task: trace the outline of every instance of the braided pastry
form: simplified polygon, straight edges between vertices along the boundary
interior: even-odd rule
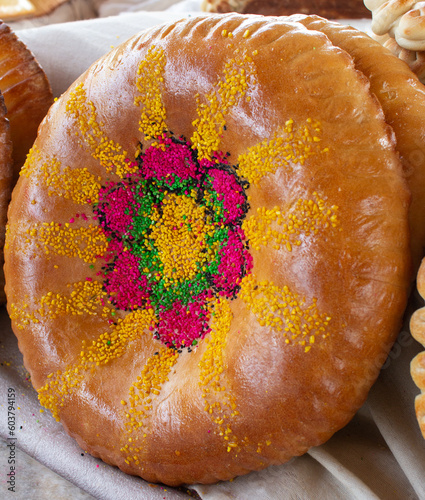
[[[393,134],[365,76],[355,69],[352,58],[320,32],[284,19],[232,14],[203,16],[156,27],[134,37],[95,63],[50,109],[15,188],[9,212],[5,265],[8,308],[24,359],[40,399],[85,450],[128,473],[172,485],[223,480],[283,462],[330,438],[362,406],[400,327],[410,279],[408,215],[409,195]]]
[[[410,369],[413,380],[421,391],[421,394],[417,395],[415,401],[415,406],[416,416],[422,433],[425,439],[425,356],[425,352],[420,352],[412,361]],[[425,308],[423,307],[415,311],[410,320],[410,330],[413,337],[425,347]],[[425,299],[425,261],[423,261],[418,272],[417,279],[417,288],[420,295]]]
[[[385,35],[379,39],[379,40],[382,45],[387,48],[395,55],[404,62],[409,65],[410,69],[415,73],[422,82],[425,82],[425,51],[416,51],[410,50],[400,47],[396,41],[388,35]]]
[[[365,6],[372,11],[372,20],[371,29],[381,43],[408,64],[419,78],[424,79],[425,66],[424,62],[425,40],[425,2],[416,2],[412,0],[364,0]]]

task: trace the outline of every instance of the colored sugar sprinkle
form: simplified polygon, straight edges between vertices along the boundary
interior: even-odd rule
[[[177,362],[179,358],[179,353],[170,348],[162,348],[159,352],[149,358],[136,382],[130,387],[129,396],[128,409],[126,409],[126,429],[129,436],[128,443],[120,450],[127,454],[126,463],[134,462],[139,465],[139,458],[137,454],[142,451],[143,440],[139,438],[138,434],[133,432],[141,429],[146,430],[147,424],[146,420],[149,418],[153,407],[153,399],[160,394],[163,384],[169,380],[170,371]],[[122,401],[123,405],[127,406],[127,401]],[[143,432],[142,438],[146,437],[146,432]]]
[[[222,375],[225,369],[225,362],[223,353],[227,344],[228,334],[233,318],[229,302],[225,300],[216,299],[214,306],[215,315],[212,321],[211,336],[206,339],[207,347],[199,364],[200,372],[200,384],[205,404],[205,410],[209,415],[213,422],[218,428],[218,433],[223,436],[224,443],[228,452],[240,450],[240,440],[233,432],[230,424],[231,420],[239,415],[235,398],[232,393],[231,387],[226,386],[226,378]]]
[[[321,145],[322,128],[320,122],[308,118],[304,125],[296,125],[292,119],[287,120],[284,127],[279,128],[270,139],[265,139],[260,143],[248,149],[246,153],[241,154],[238,159],[239,173],[244,177],[252,184],[258,184],[264,176],[275,173],[278,169],[283,168],[291,169],[293,165],[298,164],[303,165],[308,158],[312,156],[329,152],[328,148]]]
[[[108,243],[108,249],[103,258],[107,261],[101,271],[108,300],[119,310],[134,310],[144,307],[153,307],[157,320],[153,335],[169,348],[178,349],[193,346],[208,333],[213,299],[220,296],[229,299],[237,297],[243,277],[252,269],[252,260],[241,225],[249,208],[245,191],[249,186],[217,152],[212,159],[198,161],[197,152],[189,142],[165,134],[138,156],[138,171],[119,182],[109,182],[99,190],[99,201],[94,207],[95,215]]]
[[[100,282],[92,281],[85,281],[83,282],[78,282],[68,285],[68,293],[64,294],[56,293],[50,291],[41,297],[35,310],[25,301],[18,306],[12,303],[10,307],[10,316],[15,322],[17,328],[22,329],[27,325],[31,323],[39,323],[41,318],[45,317],[49,317],[53,319],[62,314],[79,315],[100,315],[106,318],[110,309],[104,302],[106,295]]]
[[[280,207],[274,207],[270,210],[265,207],[259,207],[256,214],[245,220],[242,226],[245,235],[249,240],[252,248],[257,250],[263,245],[273,242],[275,249],[279,249],[282,244],[288,251],[292,251],[292,245],[301,246],[300,234],[307,236],[311,234],[316,234],[319,230],[338,227],[339,221],[337,215],[338,207],[335,205],[329,206],[315,191],[311,199],[298,199],[294,206],[287,209]]]
[[[48,375],[46,384],[38,390],[40,403],[45,407],[51,410],[54,417],[59,420],[59,408],[64,405],[65,399],[76,391],[88,372],[93,374],[97,367],[105,365],[122,356],[127,351],[128,345],[144,335],[145,330],[153,323],[153,309],[146,309],[140,309],[129,314],[123,319],[117,321],[111,331],[104,331],[97,339],[90,342],[83,340],[80,355],[78,362],[70,366],[63,372],[59,370]]]
[[[140,64],[138,69],[137,76],[136,85],[140,95],[136,96],[134,100],[134,104],[142,108],[139,130],[145,133],[145,139],[155,138],[168,128],[165,123],[166,113],[162,98],[163,74],[166,62],[164,52],[161,48],[150,47],[146,57]]]
[[[84,142],[88,145],[92,152],[92,156],[99,161],[101,165],[105,167],[107,171],[112,171],[115,166],[115,172],[119,177],[124,178],[127,174],[131,173],[135,170],[136,166],[134,162],[129,162],[126,158],[127,153],[123,149],[120,144],[116,143],[111,139],[106,136],[102,129],[101,125],[98,121],[96,108],[92,101],[89,101],[82,82],[75,87],[74,91],[70,93],[70,97],[66,105],[66,110],[67,114],[72,116],[77,125]]]
[[[327,327],[332,318],[324,313],[320,313],[317,307],[317,299],[313,299],[308,306],[303,299],[291,291],[288,286],[279,287],[269,280],[257,281],[254,275],[250,274],[245,276],[242,281],[240,297],[257,318],[260,325],[282,332],[286,344],[297,344],[304,347],[305,353],[310,350],[317,337],[324,338],[329,335]]]
[[[46,223],[35,223],[26,230],[26,244],[34,243],[37,248],[42,248],[46,256],[53,255],[57,255],[69,257],[77,257],[89,263],[94,263],[99,256],[103,256],[107,249],[108,245],[107,239],[104,233],[96,226],[91,225],[74,229],[70,227],[69,223],[63,225],[54,222]]]
[[[251,59],[245,54],[241,57],[235,57],[226,62],[223,72],[223,78],[216,83],[214,89],[202,99],[199,95],[196,96],[198,117],[193,123],[195,130],[191,140],[194,145],[197,149],[200,157],[204,158],[211,159],[214,153],[218,151],[222,135],[226,125],[226,116],[230,113],[231,109],[238,105],[248,92],[249,86],[254,84],[255,80],[255,70]]]
[[[56,158],[45,155],[35,146],[29,152],[25,164],[21,170],[20,175],[30,178],[32,176],[37,177],[37,181],[46,185],[48,196],[57,196],[69,199],[78,204],[89,204],[96,201],[100,185],[97,177],[92,174],[85,168],[72,168],[67,166],[63,167],[60,161]]]

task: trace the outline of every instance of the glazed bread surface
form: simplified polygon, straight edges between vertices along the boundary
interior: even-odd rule
[[[33,383],[41,401],[85,450],[128,473],[172,485],[223,480],[286,461],[329,439],[362,406],[400,327],[411,273],[408,220],[409,194],[392,131],[366,77],[355,68],[352,57],[321,32],[284,19],[234,15],[202,16],[151,29],[127,41],[94,64],[51,108],[22,171],[10,205],[5,268],[9,315]]]
[[[4,290],[5,282],[3,270],[4,261],[3,252],[5,241],[5,236],[7,217],[7,211],[10,200],[12,185],[13,164],[12,155],[12,144],[10,126],[7,116],[7,111],[2,94],[0,93],[0,301],[5,303],[5,294]]]
[[[0,168],[1,176],[0,194],[1,198],[0,207],[0,268],[0,303],[5,303],[3,263],[3,250],[7,216],[7,209],[10,199],[11,191],[19,176],[19,172],[36,137],[38,127],[53,102],[52,92],[46,75],[32,54],[25,45],[7,25],[0,21],[0,86],[2,111],[4,111],[3,120],[7,120],[8,135],[7,147],[3,147],[3,160],[11,155],[10,159]]]

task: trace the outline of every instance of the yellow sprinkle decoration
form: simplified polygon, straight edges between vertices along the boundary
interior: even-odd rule
[[[95,281],[82,281],[68,285],[70,291],[67,295],[53,292],[49,292],[41,297],[38,304],[31,307],[25,302],[19,305],[12,303],[10,307],[11,312],[10,316],[15,322],[15,324],[19,330],[32,323],[40,323],[44,317],[54,319],[61,315],[99,315],[106,318],[111,309],[105,305],[107,302],[107,294],[103,290],[102,283]]]
[[[231,323],[233,319],[233,315],[228,301],[223,299],[215,301],[213,305],[213,320],[211,326],[212,331],[211,336],[204,339],[208,346],[199,364],[200,370],[200,385],[202,389],[202,396],[205,400],[205,410],[210,416],[213,422],[217,427],[217,433],[221,436],[228,452],[239,450],[241,444],[236,435],[232,432],[231,425],[231,420],[239,415],[231,387],[227,386],[224,375],[226,368],[223,352],[226,346]]]
[[[43,182],[48,189],[47,191],[49,196],[53,195],[71,200],[75,203],[80,204],[89,204],[98,202],[98,194],[101,187],[99,180],[85,168],[71,168],[67,166],[63,168],[60,161],[54,157],[47,159],[42,159],[42,153],[34,146],[28,154],[26,162],[21,170],[20,174],[28,177],[35,177],[39,181]]]
[[[126,463],[135,462],[137,466],[141,462],[138,455],[142,450],[144,440],[147,436],[147,421],[151,413],[153,406],[153,398],[159,395],[163,384],[167,382],[171,370],[178,360],[180,354],[176,350],[169,348],[161,347],[157,353],[149,358],[136,382],[130,387],[128,403],[130,407],[126,411],[126,416],[127,420],[125,424],[129,443],[125,444],[120,451],[127,454]],[[145,429],[141,439],[134,434],[133,431]]]
[[[163,132],[167,130],[166,119],[166,111],[162,100],[163,80],[163,74],[166,62],[163,49],[157,49],[153,46],[149,48],[146,58],[140,64],[137,73],[136,85],[140,95],[136,96],[134,100],[134,105],[142,107],[139,130],[143,132],[146,140],[160,136]]]
[[[27,245],[33,244],[38,249],[42,249],[47,257],[51,254],[63,256],[71,258],[77,257],[88,263],[95,263],[97,258],[105,253],[108,247],[107,239],[102,229],[97,226],[89,225],[87,227],[71,228],[69,223],[62,224],[53,222],[35,223],[27,229],[23,236]]]
[[[196,96],[198,118],[193,123],[195,130],[191,139],[193,147],[197,149],[200,159],[204,158],[211,159],[212,152],[219,151],[219,146],[226,122],[225,118],[232,108],[236,106],[242,97],[246,95],[249,85],[253,84],[255,72],[253,65],[249,62],[247,56],[232,58],[226,63],[223,72],[223,78],[215,84],[214,90],[205,96],[207,103],[202,102],[199,95]]]
[[[198,272],[198,265],[202,266],[210,256],[206,249],[206,238],[208,231],[213,229],[205,219],[205,207],[197,205],[193,198],[173,194],[163,201],[161,217],[153,227],[150,237],[155,243],[163,268],[164,283],[167,288],[173,283],[193,279]]]
[[[87,144],[91,151],[91,155],[100,162],[107,172],[112,172],[115,167],[115,172],[119,177],[123,178],[128,174],[134,173],[137,169],[137,166],[125,161],[128,155],[119,144],[108,138],[102,130],[102,126],[97,120],[97,114],[95,106],[91,101],[87,100],[86,92],[82,82],[76,86],[76,88],[70,93],[70,97],[66,105],[66,112],[74,117],[83,140]]]
[[[302,166],[309,157],[329,150],[320,148],[321,126],[319,122],[308,119],[303,126],[294,127],[294,121],[291,119],[285,123],[285,126],[276,131],[270,140],[266,139],[260,143],[248,149],[248,152],[239,156],[238,161],[240,175],[244,177],[252,184],[258,184],[263,177],[269,174],[275,173],[279,168],[290,167],[291,164],[300,163]]]
[[[313,299],[311,305],[306,305],[303,299],[294,294],[287,286],[280,288],[272,282],[267,280],[258,282],[253,274],[243,277],[240,293],[240,297],[257,318],[259,324],[283,333],[286,344],[297,344],[305,347],[304,351],[308,352],[318,336],[324,338],[329,335],[327,327],[332,318],[326,314],[320,314],[317,308],[317,299]]]
[[[337,216],[338,207],[334,205],[329,207],[321,197],[314,191],[312,199],[299,199],[293,208],[286,211],[281,207],[275,207],[271,209],[264,207],[259,207],[256,214],[243,222],[243,229],[246,237],[250,242],[252,248],[258,250],[261,246],[273,242],[276,250],[282,246],[291,252],[293,245],[300,246],[301,240],[297,238],[302,234],[306,236],[313,234],[317,234],[320,230],[327,229],[331,227],[335,228],[339,222]]]
[[[48,382],[38,391],[40,403],[51,411],[54,417],[59,421],[59,412],[67,397],[74,392],[85,378],[93,374],[103,366],[122,356],[125,352],[129,343],[146,334],[146,330],[154,323],[153,309],[140,310],[128,314],[124,319],[120,319],[112,330],[104,333],[90,343],[83,339],[79,361],[67,368],[64,372],[58,371],[47,376]]]

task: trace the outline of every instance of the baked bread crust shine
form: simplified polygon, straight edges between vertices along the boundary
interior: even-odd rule
[[[5,303],[5,291],[4,293],[5,280],[3,271],[4,259],[3,252],[5,241],[5,236],[7,217],[7,210],[10,200],[12,185],[12,174],[13,170],[12,153],[12,143],[9,122],[7,118],[7,111],[2,94],[0,93],[0,271],[0,301]]]
[[[38,127],[53,102],[52,92],[46,75],[26,46],[6,24],[0,21],[0,86],[2,110],[5,114],[2,119],[7,119],[7,146],[3,145],[3,161],[5,166],[0,169],[1,180],[0,191],[1,195],[0,210],[0,249],[0,303],[4,303],[6,298],[4,290],[3,255],[4,237],[6,228],[7,210],[10,199],[11,191],[19,176],[19,172],[36,137]]]
[[[351,27],[328,21],[315,16],[307,16],[293,15],[289,19],[301,23],[309,29],[321,31],[330,39],[332,43],[347,52],[353,59],[356,69],[366,76],[369,81],[371,91],[378,100],[383,110],[386,122],[391,126],[396,138],[397,147],[411,195],[411,205],[409,211],[409,223],[411,230],[412,282],[415,277],[425,251],[425,227],[423,223],[425,216],[425,154],[425,132],[423,124],[425,113],[425,87],[407,66],[404,62],[395,57],[378,43],[367,35]]]
[[[36,137],[38,127],[53,102],[52,90],[45,74],[31,52],[9,27],[7,24],[0,22],[0,88],[3,95],[7,110],[7,114],[10,124],[13,146],[14,174],[14,181],[18,178],[19,172]]]
[[[51,108],[23,170],[10,204],[5,267],[8,308],[25,362],[41,400],[85,450],[128,473],[172,485],[223,480],[290,459],[327,440],[351,418],[364,401],[400,327],[410,276],[408,229],[409,195],[391,130],[365,76],[356,70],[351,57],[321,33],[282,19],[235,15],[194,18],[151,29],[133,38],[94,64]]]

